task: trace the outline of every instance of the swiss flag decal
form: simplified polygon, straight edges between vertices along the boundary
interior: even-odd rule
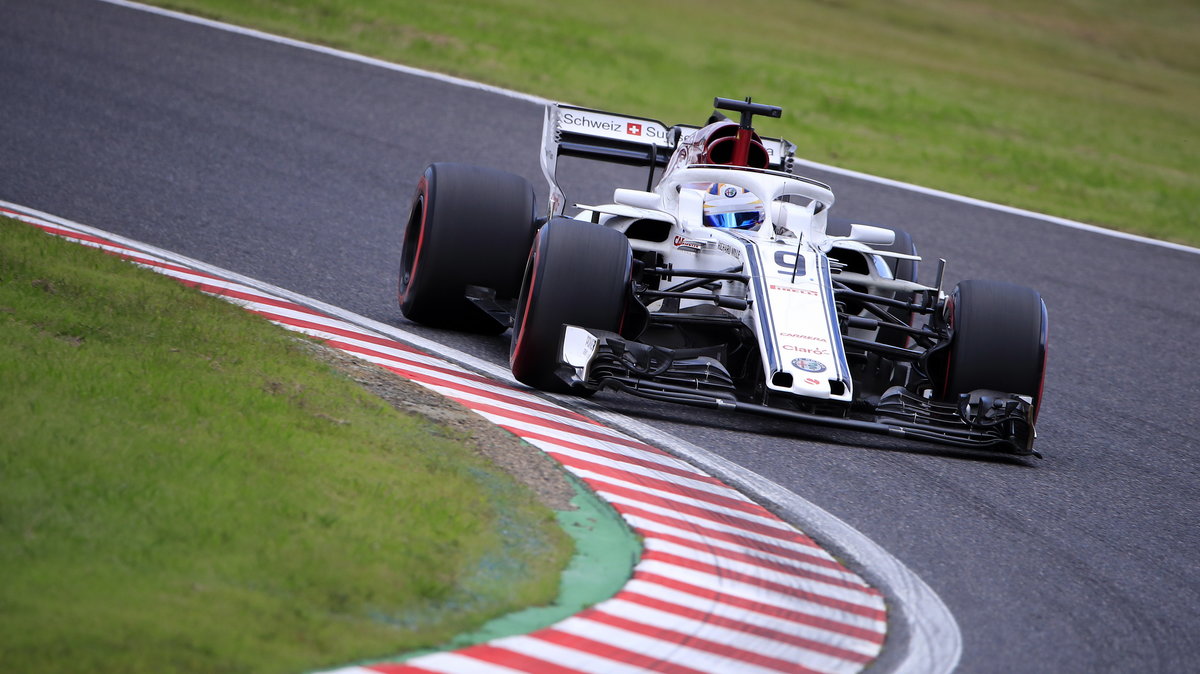
[[[631,135],[636,135],[640,136],[642,133],[642,125],[634,123],[627,123],[627,132]]]

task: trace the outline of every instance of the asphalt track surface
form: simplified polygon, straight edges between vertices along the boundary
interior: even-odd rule
[[[878,437],[745,417],[732,417],[602,395],[596,400],[761,473],[836,515],[887,548],[935,589],[955,615],[963,635],[962,672],[1193,671],[1200,653],[1200,498],[1200,365],[1192,353],[1200,322],[1200,255],[1110,237],[839,175],[810,173],[834,186],[841,218],[907,227],[926,259],[948,258],[947,285],[968,277],[1013,280],[1041,290],[1050,311],[1050,362],[1037,442],[1045,460],[1010,460]],[[364,65],[87,0],[2,0],[0,21],[0,198],[179,252],[415,332],[497,363],[507,354],[506,338],[479,338],[416,328],[401,318],[394,299],[400,230],[417,177],[427,162],[457,160],[506,168],[528,176],[544,195],[536,158],[542,112],[529,102]],[[633,175],[571,167],[571,201],[603,200],[612,180]],[[787,94],[744,92],[787,109]],[[697,101],[697,120],[664,120],[702,122],[707,101]]]

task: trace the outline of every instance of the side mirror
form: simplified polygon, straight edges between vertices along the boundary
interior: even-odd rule
[[[662,207],[661,198],[657,193],[634,190],[623,188],[617,188],[614,193],[613,201],[618,204],[626,205],[651,210],[660,210]]]
[[[889,229],[873,226],[858,224],[851,224],[851,231],[849,236],[844,238],[844,240],[853,241],[869,245],[892,245],[895,241],[895,232]]]

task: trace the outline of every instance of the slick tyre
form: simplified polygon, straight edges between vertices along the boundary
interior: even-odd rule
[[[622,233],[595,224],[564,218],[554,218],[538,231],[530,254],[514,320],[509,364],[516,379],[534,388],[552,392],[586,393],[583,389],[573,388],[557,375],[563,328],[566,324],[620,333],[631,288],[632,254],[628,240]]]
[[[404,230],[397,300],[404,316],[415,322],[434,327],[498,334],[507,327],[465,299],[467,285],[494,289],[498,298],[513,298],[518,294],[525,264],[536,228],[533,187],[522,177],[498,170],[457,163],[432,163],[421,176]]]
[[[952,335],[945,371],[944,399],[955,400],[959,395],[978,389],[986,389],[1034,397],[1034,418],[1040,406],[1047,352],[1047,315],[1045,305],[1038,292],[1028,288],[1003,282],[971,280],[958,283],[948,302],[947,310]]]

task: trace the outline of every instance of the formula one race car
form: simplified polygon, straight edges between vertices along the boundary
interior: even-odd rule
[[[940,260],[933,286],[917,282],[918,260],[911,236],[899,229],[853,224],[843,236],[826,233],[834,196],[827,185],[793,174],[794,145],[781,139],[760,137],[751,124],[754,116],[778,118],[781,108],[719,97],[707,126],[666,126],[660,122],[558,104],[546,108],[541,161],[550,189],[548,214],[539,217],[532,186],[522,176],[453,162],[429,165],[419,182],[404,236],[399,288],[399,304],[406,318],[426,325],[497,334],[512,327],[510,363],[515,379],[540,390],[581,394],[609,388],[642,397],[722,410],[738,410],[830,426],[1024,455],[1032,454],[1046,358],[1047,308],[1036,291],[1001,281],[962,281],[948,295],[941,290],[945,260]],[[639,165],[647,170],[646,191],[616,188],[611,205],[578,205],[574,217],[564,217],[564,197],[555,175],[560,155]],[[729,120],[720,110],[738,113],[740,121]]]

